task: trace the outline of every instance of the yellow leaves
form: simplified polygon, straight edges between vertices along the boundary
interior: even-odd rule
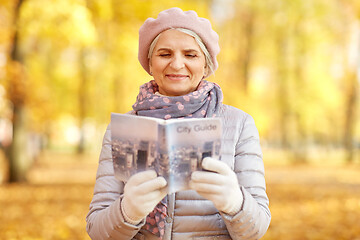
[[[269,165],[267,169],[267,187],[270,200],[270,207],[272,214],[272,220],[270,228],[268,232],[263,239],[267,240],[278,239],[290,239],[299,240],[308,239],[315,240],[330,239],[332,240],[345,239],[349,240],[356,239],[360,236],[360,230],[357,223],[360,221],[360,192],[359,169],[351,167],[338,165],[334,166],[327,166],[323,163],[318,165],[317,164],[298,167],[290,166],[277,167]]]
[[[28,37],[47,38],[54,41],[64,39],[68,40],[62,43],[69,43],[76,46],[86,46],[94,44],[97,39],[96,34],[96,30],[92,22],[90,11],[86,8],[86,2],[81,0],[76,1],[66,0],[45,1],[43,0],[33,0],[27,2],[22,9],[21,21],[20,26],[25,36],[28,35]]]
[[[107,21],[111,20],[113,17],[113,9],[112,2],[110,1],[103,1],[97,0],[99,1],[92,1],[92,5],[94,5],[95,10],[97,17],[98,17],[102,20]]]
[[[269,230],[261,240],[280,240],[284,239],[299,240],[359,240],[360,230],[358,223],[360,222],[360,187],[359,168],[355,166],[343,166],[337,163],[336,166],[327,166],[322,163],[294,167],[286,164],[280,166],[267,163],[266,168],[267,190],[270,201],[270,209],[273,216]],[[94,156],[79,155],[61,154],[48,152],[39,159],[33,170],[36,174],[30,175],[31,184],[24,184],[0,185],[0,235],[2,240],[21,240],[25,239],[34,240],[88,240],[85,219],[93,192],[93,183],[96,173],[97,161]],[[89,176],[82,176],[86,171]]]
[[[27,94],[28,94],[28,84],[26,80],[26,76],[24,66],[20,63],[16,61],[12,61],[7,64],[7,72],[6,77],[8,80],[6,88],[7,88],[7,95],[10,101],[15,105],[21,105],[25,103]]]
[[[50,239],[54,240],[83,239],[89,239],[85,230],[85,219],[90,201],[92,192],[92,185],[76,185],[9,185],[0,187],[0,201],[1,205],[0,218],[0,231],[1,239],[8,240],[12,239],[17,240],[29,239],[30,240],[46,240]]]
[[[360,196],[359,190],[354,192],[347,190],[341,190],[341,187],[332,188],[329,183],[325,186],[297,185],[287,186],[284,184],[276,186],[272,185],[267,186],[270,190],[272,188],[270,196],[270,206],[272,214],[272,221],[270,229],[263,239],[285,239],[290,235],[295,237],[290,239],[352,239],[357,236],[360,236],[360,231],[355,223],[359,222],[360,205],[354,201],[352,195]],[[294,191],[301,193],[297,195]]]
[[[85,45],[91,45],[95,43],[96,41],[96,30],[91,20],[91,14],[87,8],[83,5],[76,5],[72,7],[69,8],[72,10],[70,15],[68,28],[70,33],[75,33],[68,36],[71,38],[75,37],[79,43],[81,43]]]

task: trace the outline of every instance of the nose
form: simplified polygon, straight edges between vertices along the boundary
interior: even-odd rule
[[[178,55],[174,55],[172,59],[171,58],[170,67],[171,67],[176,70],[178,70],[184,67],[185,66],[184,61],[182,57]]]

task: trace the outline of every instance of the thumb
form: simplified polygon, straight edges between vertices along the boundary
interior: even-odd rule
[[[203,159],[202,163],[202,167],[207,170],[210,171],[216,172],[222,175],[227,175],[231,174],[232,170],[230,168],[226,163],[222,162],[221,161],[210,157],[207,157]]]

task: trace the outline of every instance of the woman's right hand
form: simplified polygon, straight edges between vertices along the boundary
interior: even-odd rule
[[[121,209],[123,213],[126,220],[133,224],[137,224],[150,213],[161,200],[166,196],[167,192],[166,186],[167,184],[166,180],[162,177],[158,177],[154,170],[147,170],[149,171],[140,172],[130,177],[124,188],[124,195],[123,199],[121,203]]]

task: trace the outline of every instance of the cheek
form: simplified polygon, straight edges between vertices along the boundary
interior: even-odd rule
[[[204,74],[206,69],[206,64],[205,59],[201,59],[201,60],[194,62],[191,64],[189,65],[192,66],[193,71],[199,74]]]
[[[195,75],[205,75],[206,71],[206,69],[204,65],[205,64],[200,64],[202,63],[198,64],[196,65],[198,66],[194,66],[193,64],[192,68],[192,72],[195,73],[197,74]]]
[[[152,73],[157,72],[161,72],[165,69],[166,65],[166,63],[162,61],[153,61],[151,65],[150,64],[150,69],[154,72]]]

